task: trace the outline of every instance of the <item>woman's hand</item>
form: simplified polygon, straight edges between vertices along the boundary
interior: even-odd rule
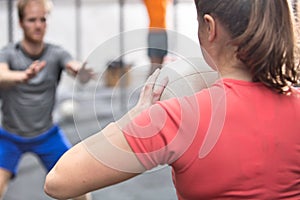
[[[142,111],[142,110],[146,109],[160,100],[160,98],[168,82],[168,78],[166,76],[161,82],[157,82],[160,73],[160,69],[158,69],[151,75],[150,75],[141,91],[140,95],[139,100],[135,108]]]
[[[160,80],[162,81],[158,81],[158,78],[160,73],[160,69],[158,69],[151,75],[150,75],[141,91],[139,99],[137,104],[125,115],[119,120],[117,122],[121,129],[125,126],[134,118],[138,115],[144,110],[148,108],[160,100],[160,98],[165,88],[168,83],[168,76]]]

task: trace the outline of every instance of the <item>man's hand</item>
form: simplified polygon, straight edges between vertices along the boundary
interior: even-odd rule
[[[80,69],[77,75],[80,82],[80,83],[84,83],[83,84],[88,82],[90,79],[94,79],[96,78],[96,74],[93,70],[92,68],[88,68],[86,67],[87,63],[86,61],[84,64],[83,62],[83,66]]]
[[[2,88],[11,87],[21,83],[26,83],[31,79],[37,75],[46,65],[46,62],[44,61],[34,61],[28,68],[22,71],[11,70],[8,65],[7,63],[0,63],[0,72],[1,70],[0,77],[0,87]]]
[[[81,65],[82,64],[76,61],[70,61],[66,66],[66,70],[67,68],[68,73],[75,77],[77,76],[80,83],[86,83],[90,80],[92,79],[96,79],[96,74],[92,68],[86,68],[87,62],[85,62]]]
[[[35,61],[23,72],[23,77],[21,74],[20,81],[22,83],[27,82],[38,74],[46,65],[46,61],[37,61],[39,60]]]

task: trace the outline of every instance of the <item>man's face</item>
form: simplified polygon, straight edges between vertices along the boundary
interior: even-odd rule
[[[45,8],[42,4],[35,1],[30,1],[26,6],[24,10],[24,17],[22,21],[20,21],[20,25],[23,30],[24,35],[24,39],[28,41],[28,42],[39,43],[43,42],[43,40],[46,30],[46,24],[47,26],[46,20],[46,16],[47,14]]]

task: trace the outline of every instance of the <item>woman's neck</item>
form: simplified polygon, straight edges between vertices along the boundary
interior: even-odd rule
[[[216,63],[218,67],[218,70],[222,78],[228,78],[247,81],[252,81],[252,76],[250,70],[246,67],[244,63],[237,59],[236,55],[236,51],[235,47],[230,46],[226,46],[223,50],[219,52],[215,58],[216,58]]]
[[[220,66],[219,71],[221,78],[228,78],[240,80],[249,81],[251,82],[252,81],[252,77],[250,71],[247,69],[242,65],[232,66],[233,65],[229,66]]]

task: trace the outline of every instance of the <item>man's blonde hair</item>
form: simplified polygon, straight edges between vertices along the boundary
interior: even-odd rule
[[[42,4],[43,5],[44,5],[46,11],[48,14],[51,10],[53,6],[53,4],[51,0],[18,0],[17,6],[18,10],[18,16],[20,21],[22,21],[24,17],[24,10],[28,3],[32,1],[38,2]]]

